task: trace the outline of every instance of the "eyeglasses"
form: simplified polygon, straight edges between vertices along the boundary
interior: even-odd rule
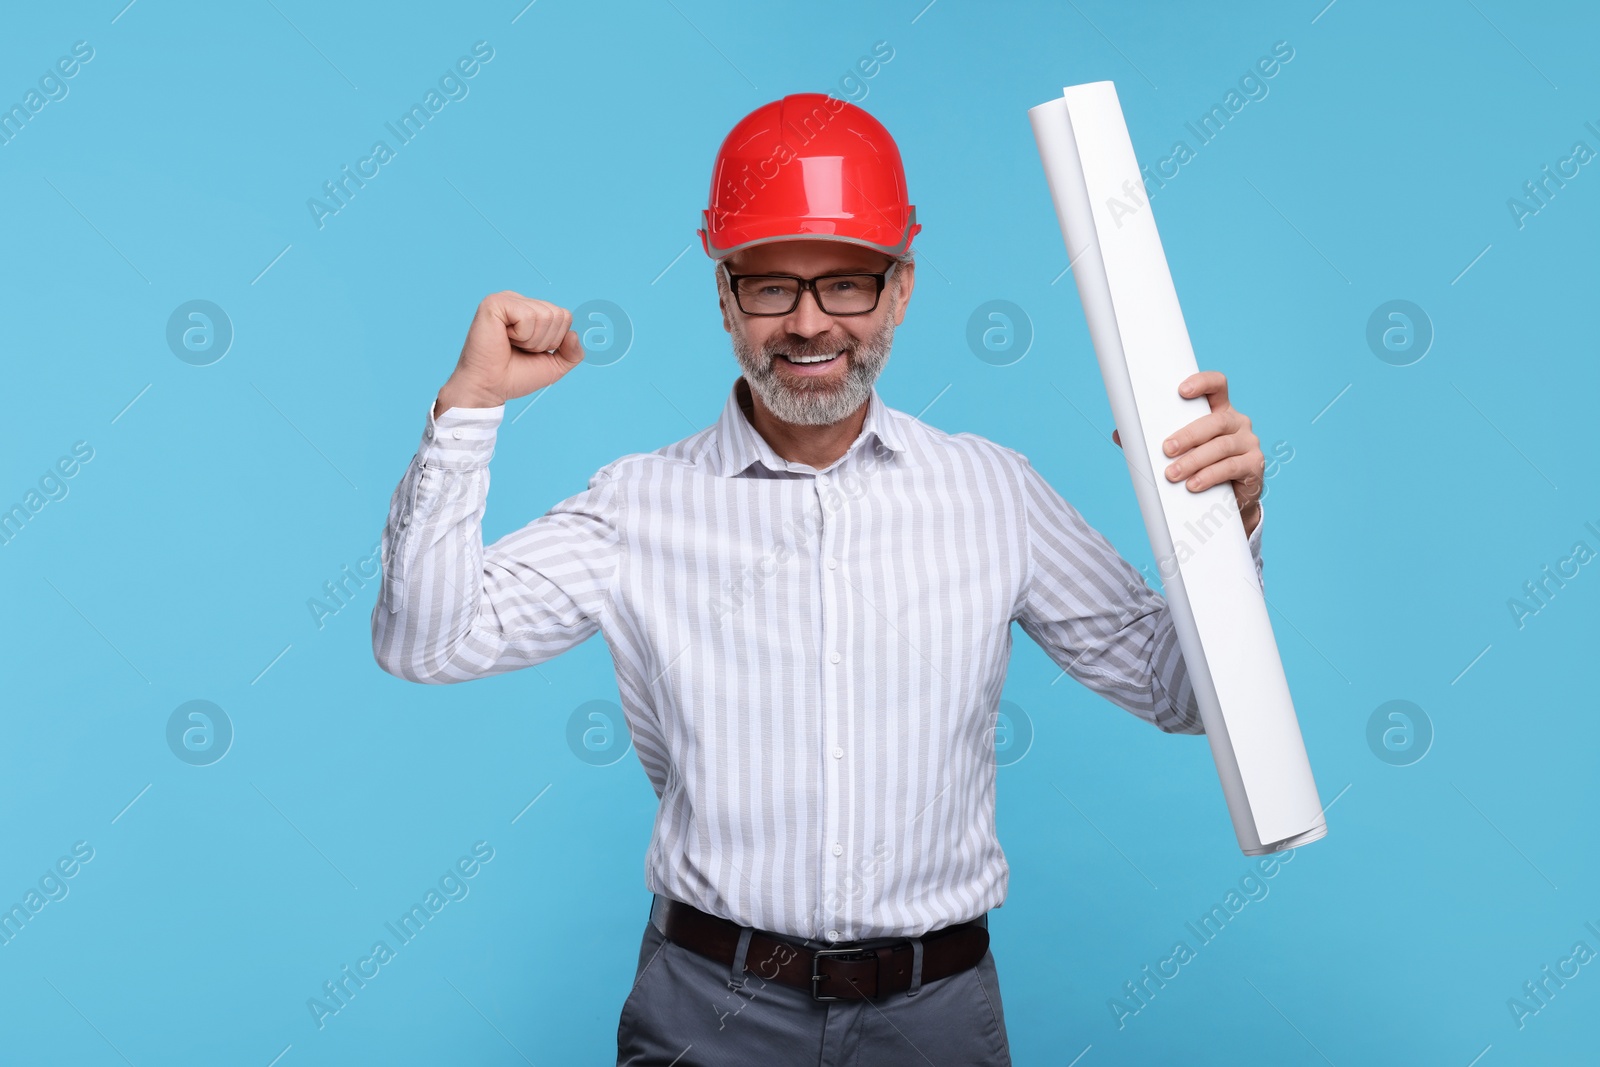
[[[824,275],[809,279],[779,274],[753,275],[735,275],[724,266],[730,289],[741,312],[751,316],[780,316],[790,314],[797,308],[803,291],[812,290],[821,311],[832,316],[849,316],[865,314],[875,309],[889,277],[896,269],[897,263],[880,273],[844,273]]]

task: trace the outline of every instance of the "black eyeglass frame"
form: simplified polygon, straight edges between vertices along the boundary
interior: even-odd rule
[[[740,312],[749,317],[777,317],[791,314],[797,309],[807,290],[811,291],[819,309],[831,317],[850,317],[867,314],[875,311],[887,286],[887,281],[899,265],[898,259],[882,272],[856,271],[839,271],[817,276],[809,279],[790,274],[768,272],[764,273],[735,275],[722,263],[722,269],[728,281],[729,289]],[[834,313],[823,307],[820,293],[815,284],[823,279],[839,277],[869,277],[875,279],[876,287],[872,306],[861,311]],[[743,307],[736,282],[748,278],[783,278],[798,282],[794,302],[787,310],[774,312],[749,312]]]

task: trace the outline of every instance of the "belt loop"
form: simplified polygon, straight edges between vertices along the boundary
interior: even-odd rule
[[[747,951],[754,929],[750,927],[741,927],[737,947],[731,964],[730,975],[728,982],[729,988],[737,992],[743,987],[747,980],[745,976]]]
[[[906,995],[910,997],[916,996],[920,991],[922,980],[922,970],[924,950],[923,940],[919,937],[910,939],[913,952],[913,959],[911,983]]]

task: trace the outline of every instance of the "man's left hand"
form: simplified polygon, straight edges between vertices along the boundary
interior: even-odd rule
[[[1175,431],[1163,444],[1165,454],[1172,460],[1165,472],[1170,482],[1187,478],[1186,487],[1196,492],[1230,480],[1247,537],[1260,521],[1260,499],[1264,483],[1265,458],[1248,417],[1230,405],[1226,377],[1219,371],[1200,371],[1179,383],[1179,393],[1185,397],[1206,396],[1212,412]],[[1114,429],[1112,439],[1121,447],[1120,438]]]

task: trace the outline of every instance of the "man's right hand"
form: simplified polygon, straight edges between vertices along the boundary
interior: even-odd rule
[[[437,397],[434,417],[452,407],[495,407],[553,383],[582,361],[584,355],[578,334],[571,329],[572,312],[547,302],[525,297],[509,290],[487,296],[478,307],[455,370]]]

